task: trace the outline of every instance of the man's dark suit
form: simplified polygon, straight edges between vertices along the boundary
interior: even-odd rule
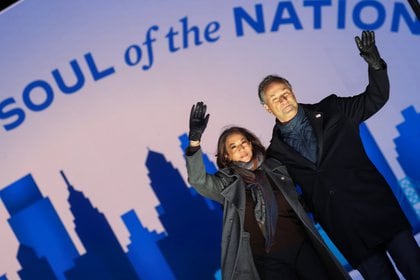
[[[389,97],[389,82],[385,66],[384,69],[376,70],[369,68],[369,84],[364,93],[351,97],[339,97],[331,95],[316,104],[301,104],[314,130],[317,140],[318,147],[317,154],[317,162],[313,163],[302,156],[292,148],[283,142],[278,124],[275,125],[271,142],[267,152],[268,156],[275,157],[286,165],[293,180],[302,188],[306,202],[313,212],[316,219],[353,267],[357,267],[361,261],[371,254],[371,249],[388,240],[398,232],[411,228],[388,184],[366,155],[359,133],[359,124],[367,119],[375,113],[385,104]]]

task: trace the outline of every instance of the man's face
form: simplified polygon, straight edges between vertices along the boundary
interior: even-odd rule
[[[284,123],[289,121],[297,114],[298,108],[298,104],[293,92],[286,84],[277,82],[273,82],[266,87],[264,93],[264,107],[268,112],[274,114],[279,121]]]

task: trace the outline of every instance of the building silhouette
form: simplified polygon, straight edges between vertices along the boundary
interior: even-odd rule
[[[40,279],[45,280],[56,280],[57,278],[54,273],[50,265],[45,257],[38,257],[33,249],[29,247],[24,245],[20,245],[19,248],[17,257],[22,268],[18,273],[21,280],[36,280]]]
[[[157,234],[155,231],[151,232],[144,227],[133,209],[121,216],[130,234],[130,240],[131,242],[128,246],[128,257],[136,270],[138,275],[143,279],[164,280],[174,280],[175,278],[169,266],[161,252],[156,242],[167,236],[163,233]]]
[[[71,185],[62,171],[61,172],[63,178],[66,183],[69,193],[68,201],[70,205],[70,209],[74,217],[75,230],[86,251],[84,255],[75,260],[75,266],[66,273],[67,279],[123,279],[127,280],[134,279],[139,279],[132,265],[128,259],[117,239],[110,225],[103,214],[98,211],[84,195],[82,192],[78,191]]]
[[[367,154],[379,171],[384,177],[390,186],[400,205],[403,211],[407,217],[414,229],[417,230],[420,228],[420,222],[415,211],[410,203],[407,198],[396,177],[388,163],[383,155],[376,142],[365,123],[360,124],[360,134]]]
[[[402,114],[404,118],[404,122],[398,125],[397,128],[399,135],[394,141],[398,155],[397,159],[406,176],[406,177],[400,180],[400,184],[408,200],[416,213],[418,221],[420,218],[420,149],[417,147],[420,142],[420,114],[415,111],[414,106],[410,106],[403,110]],[[420,231],[418,227],[416,231]]]
[[[80,256],[49,199],[42,195],[31,174],[25,176],[0,190],[0,197],[10,215],[9,224],[19,242],[17,258],[22,268],[17,272],[22,280],[43,279],[66,279],[70,280],[99,279],[103,280],[124,279],[160,279],[164,280],[179,279],[213,279],[220,274],[220,251],[222,224],[222,209],[220,205],[200,195],[184,181],[180,173],[161,153],[149,150],[146,161],[150,185],[159,201],[156,211],[166,232],[157,233],[144,227],[133,209],[121,216],[130,234],[130,243],[126,254],[106,218],[81,191],[76,190],[69,182],[63,172],[61,172],[69,193],[68,201],[74,218],[75,230],[87,252]],[[366,125],[361,123],[360,131],[364,146],[369,157],[388,182],[415,230],[420,231],[420,201],[418,193],[419,183],[420,149],[416,148],[420,140],[420,116],[412,106],[402,111],[404,122],[396,126],[400,135],[394,140],[398,154],[398,161],[407,176],[398,181]],[[207,155],[203,153],[203,159],[208,173],[214,173],[218,170]],[[185,150],[188,145],[188,136],[184,134],[179,137],[181,150]],[[349,266],[345,259],[340,259],[343,265]],[[0,276],[0,280],[7,280],[6,274]],[[321,233],[323,228],[318,228]]]
[[[177,280],[178,279],[198,279],[202,280],[209,279],[213,280],[216,272],[220,267],[220,251],[222,218],[221,207],[211,209],[202,196],[193,191],[188,188],[178,170],[173,167],[171,163],[166,160],[163,154],[153,151],[149,151],[146,161],[146,165],[149,171],[148,175],[150,179],[151,186],[161,204],[157,208],[159,218],[166,231],[167,236],[158,241],[158,246],[171,268]]]
[[[401,167],[405,173],[415,185],[420,185],[420,150],[418,146],[420,142],[420,113],[417,113],[412,105],[401,112],[404,118],[404,122],[396,126],[400,136],[394,139],[394,141],[398,155],[397,159]]]
[[[8,221],[13,231],[21,246],[22,251],[20,253],[23,261],[28,254],[28,248],[31,248],[38,258],[44,258],[50,265],[55,275],[59,279],[65,279],[63,272],[73,266],[73,260],[79,256],[79,255],[63,224],[49,199],[43,197],[31,174],[29,174],[0,190],[0,196],[10,216]]]

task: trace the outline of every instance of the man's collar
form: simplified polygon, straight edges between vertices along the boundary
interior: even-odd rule
[[[289,133],[296,129],[295,128],[301,124],[305,117],[305,113],[302,107],[303,106],[298,105],[298,110],[296,115],[289,121],[285,123],[281,123],[277,118],[276,120],[276,124],[282,133]]]

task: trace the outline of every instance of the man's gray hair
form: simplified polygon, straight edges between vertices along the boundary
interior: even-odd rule
[[[261,103],[262,104],[264,104],[264,92],[267,87],[273,83],[282,83],[286,85],[291,89],[292,89],[292,87],[288,80],[282,77],[275,75],[268,75],[261,81],[258,87],[258,96]]]

